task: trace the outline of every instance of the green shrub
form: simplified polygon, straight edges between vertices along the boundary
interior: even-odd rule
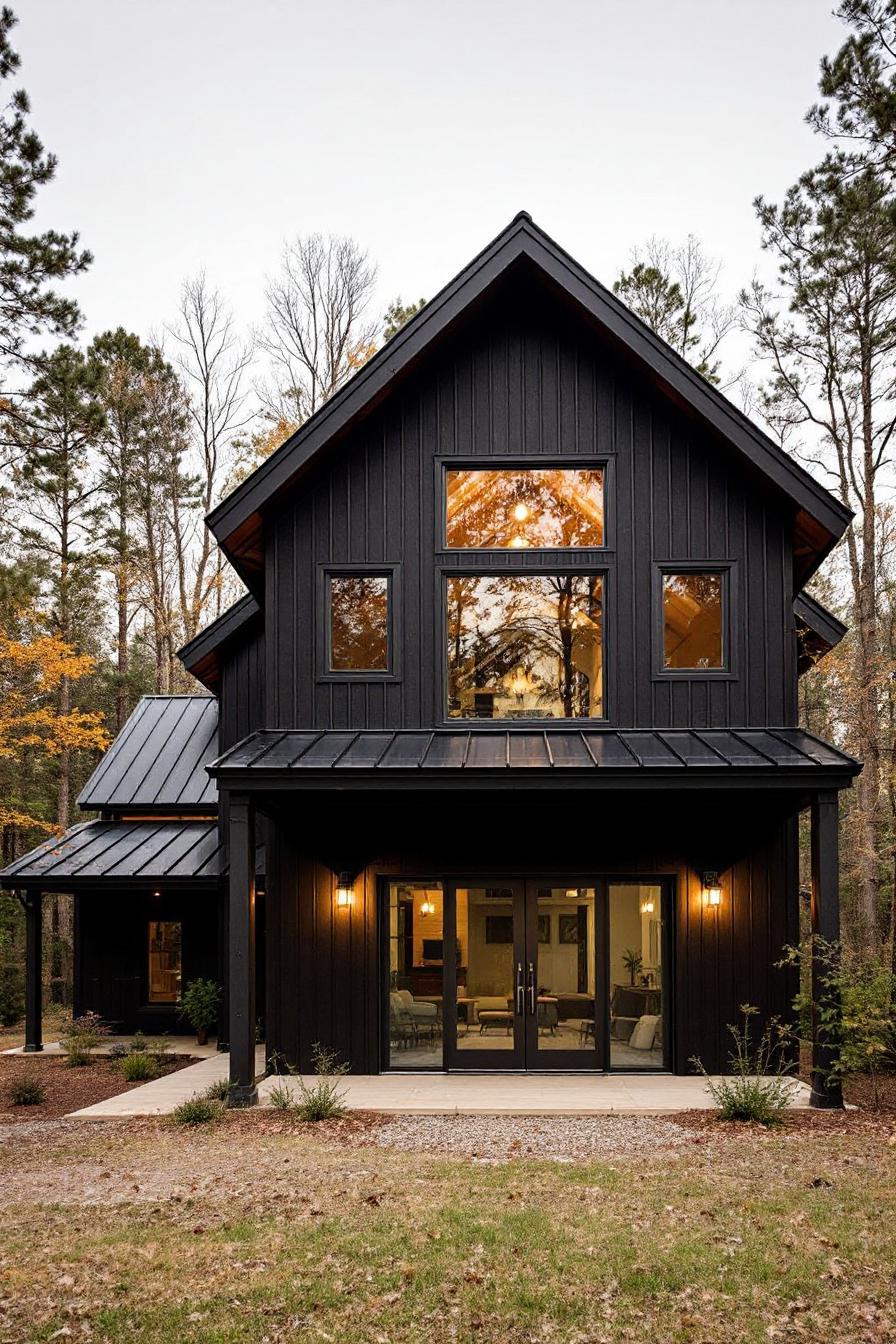
[[[61,1043],[67,1054],[66,1063],[71,1067],[83,1066],[90,1062],[90,1053],[110,1031],[110,1027],[99,1014],[88,1012],[73,1020],[66,1031],[60,1037]]]
[[[221,1102],[197,1095],[183,1102],[172,1111],[171,1119],[174,1124],[182,1126],[195,1126],[214,1122],[222,1117],[224,1108]]]
[[[46,1100],[45,1089],[39,1080],[22,1078],[13,1083],[10,1089],[10,1097],[13,1105],[22,1106],[40,1105]]]
[[[729,1024],[728,1030],[734,1042],[734,1051],[729,1055],[730,1076],[716,1080],[709,1077],[699,1058],[692,1058],[693,1065],[704,1077],[709,1092],[723,1119],[758,1123],[767,1126],[778,1124],[792,1097],[795,1085],[792,1075],[794,1066],[788,1055],[791,1042],[790,1034],[775,1017],[771,1019],[755,1046],[751,1037],[750,1020],[759,1010],[745,1003],[741,1008],[742,1026]]]
[[[150,1081],[160,1076],[160,1070],[158,1062],[151,1054],[145,1052],[127,1053],[119,1062],[117,1066],[124,1079],[129,1082],[137,1082]]]
[[[300,1119],[307,1121],[317,1121],[342,1117],[345,1113],[344,1094],[340,1087],[340,1080],[348,1071],[348,1064],[339,1062],[337,1053],[317,1043],[312,1046],[312,1059],[316,1083],[310,1086],[298,1077],[297,1083],[301,1098],[295,1105],[295,1112]]]
[[[230,1097],[232,1086],[228,1078],[222,1078],[209,1085],[201,1095],[203,1099],[220,1101],[226,1103]]]
[[[147,1049],[147,1044],[146,1039],[142,1031],[137,1031],[132,1038],[128,1048],[131,1053],[144,1053]]]
[[[214,980],[198,978],[189,982],[183,990],[180,1015],[188,1021],[197,1033],[209,1031],[217,1022],[219,1001],[221,994],[221,988]]]
[[[802,1041],[810,1041],[813,1015],[829,1051],[828,1081],[840,1082],[850,1074],[862,1073],[870,1077],[875,1108],[880,1105],[879,1080],[881,1072],[891,1070],[896,1064],[896,973],[883,955],[875,956],[865,951],[860,954],[851,954],[839,944],[814,936],[795,947],[786,947],[782,965],[798,967],[802,987],[795,1001]],[[813,960],[818,968],[819,996],[814,1001],[811,991]]]
[[[292,1112],[297,1111],[298,1105],[288,1085],[282,1082],[275,1085],[268,1094],[269,1101],[274,1108],[284,1112]]]

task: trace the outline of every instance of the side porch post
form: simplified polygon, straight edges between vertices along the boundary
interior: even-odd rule
[[[813,795],[811,806],[811,935],[829,942],[837,942],[840,936],[839,889],[839,804],[837,791],[826,791]],[[842,1087],[839,1078],[832,1078],[830,1072],[834,1049],[829,1033],[819,1021],[817,1012],[813,1010],[812,1033],[811,1107],[831,1109],[843,1107]],[[825,967],[821,958],[813,956],[811,971],[812,1002],[817,1005],[824,990],[823,981]]]
[[[26,891],[22,898],[25,911],[26,937],[25,1020],[25,1037],[24,1052],[39,1052],[43,1050],[42,1033],[42,891]]]
[[[229,1033],[231,1106],[251,1106],[258,1100],[255,1079],[256,997],[255,974],[255,810],[253,801],[245,795],[235,794],[230,796],[229,817]]]

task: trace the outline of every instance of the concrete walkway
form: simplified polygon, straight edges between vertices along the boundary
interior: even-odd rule
[[[390,1113],[442,1114],[451,1113],[485,1114],[580,1115],[608,1113],[661,1114],[690,1109],[713,1109],[713,1103],[703,1078],[692,1077],[633,1075],[564,1075],[387,1074],[375,1076],[351,1076],[343,1079],[344,1104],[351,1110],[367,1110]],[[79,1119],[168,1114],[179,1104],[227,1075],[229,1056],[218,1054],[179,1071],[74,1113]],[[259,1104],[268,1106],[271,1088],[283,1084],[298,1095],[296,1079],[269,1077],[259,1083]],[[804,1083],[795,1084],[793,1107],[808,1107],[809,1089]],[[259,1047],[257,1069],[264,1069],[263,1048]]]

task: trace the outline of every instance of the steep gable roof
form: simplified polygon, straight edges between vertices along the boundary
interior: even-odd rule
[[[533,266],[544,283],[620,348],[680,409],[700,419],[748,464],[792,500],[796,514],[795,550],[800,587],[846,530],[851,513],[609,291],[522,212],[336,394],[208,515],[208,524],[229,558],[250,586],[260,587],[262,562],[262,511],[293,487],[324,446],[370,412],[415,367],[422,355],[513,267]]]
[[[251,594],[245,594],[180,649],[178,655],[187,671],[213,692],[217,692],[220,680],[220,658],[222,653],[232,642],[245,639],[248,633],[263,625],[261,609]]]

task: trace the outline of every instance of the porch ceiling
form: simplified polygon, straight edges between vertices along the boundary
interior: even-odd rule
[[[224,787],[260,789],[353,789],[509,787],[531,788],[656,787],[728,787],[740,789],[779,787],[839,788],[848,785],[861,768],[857,761],[803,729],[783,728],[689,731],[615,731],[607,729],[522,728],[514,729],[475,728],[381,732],[262,730],[251,735],[205,767]]]

